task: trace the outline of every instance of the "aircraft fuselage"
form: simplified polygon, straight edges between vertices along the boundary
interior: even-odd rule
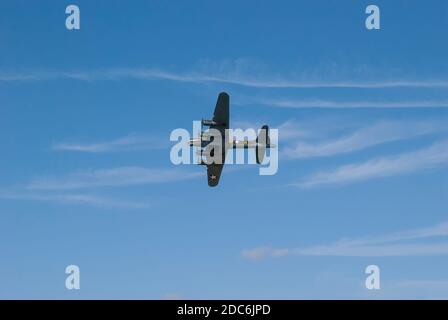
[[[227,148],[239,149],[243,149],[256,148],[257,144],[257,141],[253,140],[238,140],[234,139],[231,141],[227,142]],[[208,143],[208,141],[201,140],[200,138],[193,138],[195,139],[190,139],[189,144],[190,146],[195,147],[202,147],[204,146],[204,142]],[[265,145],[263,144],[263,146],[268,148],[274,146],[270,145]],[[261,143],[258,143],[259,146],[262,145]]]

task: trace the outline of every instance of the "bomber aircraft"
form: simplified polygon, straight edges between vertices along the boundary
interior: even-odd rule
[[[202,120],[200,137],[189,140],[189,146],[201,148],[197,151],[200,158],[198,164],[207,166],[208,185],[211,187],[217,186],[221,175],[228,149],[231,148],[235,149],[239,148],[250,149],[254,148],[256,153],[256,163],[262,164],[267,148],[277,147],[270,143],[269,132],[269,126],[263,125],[259,131],[258,135],[255,140],[250,141],[247,139],[241,140],[237,140],[233,137],[229,137],[229,96],[226,92],[221,92],[218,97],[212,120]],[[204,131],[204,126],[209,126],[208,130]]]

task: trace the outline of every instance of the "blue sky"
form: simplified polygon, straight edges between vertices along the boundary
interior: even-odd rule
[[[65,27],[65,8],[71,1],[2,1],[0,12],[0,298],[208,298],[363,298],[448,298],[448,221],[446,209],[448,186],[448,41],[448,3],[444,1],[279,1],[193,1],[78,1],[82,29],[69,32]],[[265,124],[279,129],[279,170],[275,176],[259,176],[257,166],[225,167],[218,188],[208,188],[204,168],[196,166],[173,166],[169,160],[170,132],[176,128],[192,129],[192,121],[211,116],[218,92],[226,91],[231,95],[231,125],[245,127]],[[364,25],[366,6],[374,2],[381,9],[381,30],[368,31]],[[364,289],[365,268],[372,263],[381,268],[381,291]],[[81,268],[81,291],[65,289],[65,266],[75,264]]]

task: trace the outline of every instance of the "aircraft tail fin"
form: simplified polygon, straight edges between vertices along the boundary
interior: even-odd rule
[[[258,164],[262,163],[266,152],[266,148],[269,148],[270,146],[269,128],[268,125],[263,125],[261,128],[256,140],[256,160]]]

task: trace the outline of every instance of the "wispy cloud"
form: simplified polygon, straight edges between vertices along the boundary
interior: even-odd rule
[[[356,182],[365,180],[391,176],[405,174],[446,165],[448,162],[448,141],[443,141],[435,143],[429,147],[417,151],[401,154],[396,156],[382,157],[359,163],[344,165],[332,171],[323,172],[319,172],[310,176],[304,180],[298,183],[292,184],[303,188],[309,188],[321,185],[338,184],[343,184]]]
[[[339,243],[337,244],[354,246],[356,245],[377,244],[409,240],[425,239],[426,238],[441,237],[448,236],[448,222],[443,222],[430,227],[428,227],[408,230],[390,233],[388,234],[371,237],[366,237],[354,239],[343,239],[337,242]]]
[[[150,205],[147,203],[131,201],[126,201],[118,200],[114,198],[97,196],[98,195],[80,194],[53,194],[49,193],[45,194],[37,193],[30,193],[25,191],[19,192],[6,192],[0,193],[0,198],[3,199],[16,200],[35,201],[55,203],[66,204],[75,204],[92,206],[106,208],[121,208],[136,209],[145,208]]]
[[[105,187],[124,186],[155,183],[160,183],[184,180],[203,176],[202,172],[184,171],[177,169],[159,169],[139,167],[119,167],[117,168],[81,171],[75,172],[63,177],[43,177],[34,179],[28,184],[27,189],[36,190],[61,190],[100,187]]]
[[[439,132],[448,130],[446,123],[434,122],[414,122],[382,121],[369,126],[361,128],[350,134],[337,139],[316,143],[299,142],[288,146],[283,150],[283,155],[288,158],[298,159],[316,157],[322,157],[351,152],[364,149],[373,146],[389,142],[412,138],[417,136]],[[280,130],[282,138],[283,133]]]
[[[341,245],[339,244],[290,249],[284,248],[260,247],[243,251],[242,256],[247,259],[254,260],[260,260],[271,257],[288,256],[330,256],[353,257],[385,257],[408,256],[420,256],[443,255],[448,254],[448,242],[444,243],[428,244],[398,244],[376,245],[352,246]]]
[[[242,256],[247,259],[258,260],[270,257],[275,257],[292,255],[311,256],[338,256],[369,257],[376,256],[380,257],[393,256],[413,256],[436,255],[444,255],[448,254],[448,242],[436,243],[399,243],[399,242],[448,236],[448,221],[431,227],[404,231],[373,237],[367,237],[355,239],[344,239],[337,241],[333,244],[294,248],[275,248],[268,246],[264,246],[242,251]]]
[[[293,250],[293,254],[300,255],[323,256],[343,256],[366,257],[416,256],[443,255],[448,254],[448,242],[444,243],[420,244],[398,244],[376,245],[352,246],[337,245],[329,246],[319,246],[307,248],[301,248]]]
[[[57,143],[53,145],[53,149],[57,150],[70,151],[93,153],[127,151],[162,148],[163,146],[160,141],[152,137],[134,134],[130,134],[130,135],[109,141],[106,141],[94,143]]]
[[[170,169],[166,168],[124,167],[117,168],[77,171],[66,175],[39,177],[33,179],[27,184],[20,186],[14,186],[4,190],[0,190],[0,199],[18,200],[25,201],[36,201],[63,204],[78,205],[84,205],[107,208],[118,208],[137,209],[149,207],[151,203],[145,200],[133,199],[121,199],[114,196],[98,194],[97,188],[106,187],[121,187],[145,184],[161,183],[185,180],[203,176],[203,172],[193,171],[184,171],[177,168]],[[84,192],[75,191],[73,190],[84,190]]]
[[[68,79],[85,81],[104,80],[136,79],[139,80],[165,80],[190,83],[221,83],[230,84],[248,87],[267,88],[380,88],[403,87],[419,87],[423,88],[442,87],[448,87],[448,80],[430,79],[387,79],[370,81],[366,80],[308,80],[308,77],[289,78],[279,75],[253,74],[249,74],[236,70],[221,70],[217,72],[191,71],[177,72],[179,71],[170,71],[153,68],[113,68],[108,69],[89,71],[51,71],[19,72],[15,73],[9,72],[0,72],[0,81],[6,82],[19,81],[32,81],[62,79]]]
[[[404,101],[379,101],[369,100],[349,101],[327,100],[306,100],[284,99],[258,99],[251,102],[244,102],[244,104],[259,104],[267,106],[285,108],[318,108],[341,109],[373,108],[444,108],[448,107],[448,100],[432,100],[410,101],[402,100]]]
[[[277,128],[279,132],[280,139],[282,140],[286,140],[298,138],[305,138],[310,136],[311,132],[308,130],[304,128],[297,125],[297,121],[293,119],[290,119],[280,124]]]
[[[288,140],[296,138],[303,138],[308,137],[312,134],[311,130],[305,128],[297,124],[297,121],[294,119],[290,119],[283,122],[276,126],[271,125],[271,129],[272,128],[278,129],[280,135],[280,139],[284,140]],[[237,128],[245,130],[250,128],[256,130],[266,123],[265,122],[255,121],[236,120],[232,122],[232,129],[237,129]]]
[[[241,254],[244,258],[252,260],[259,260],[263,259],[267,257],[277,257],[286,256],[290,254],[290,250],[286,248],[274,248],[267,246],[261,246],[263,247],[259,247],[247,250],[243,250]]]

